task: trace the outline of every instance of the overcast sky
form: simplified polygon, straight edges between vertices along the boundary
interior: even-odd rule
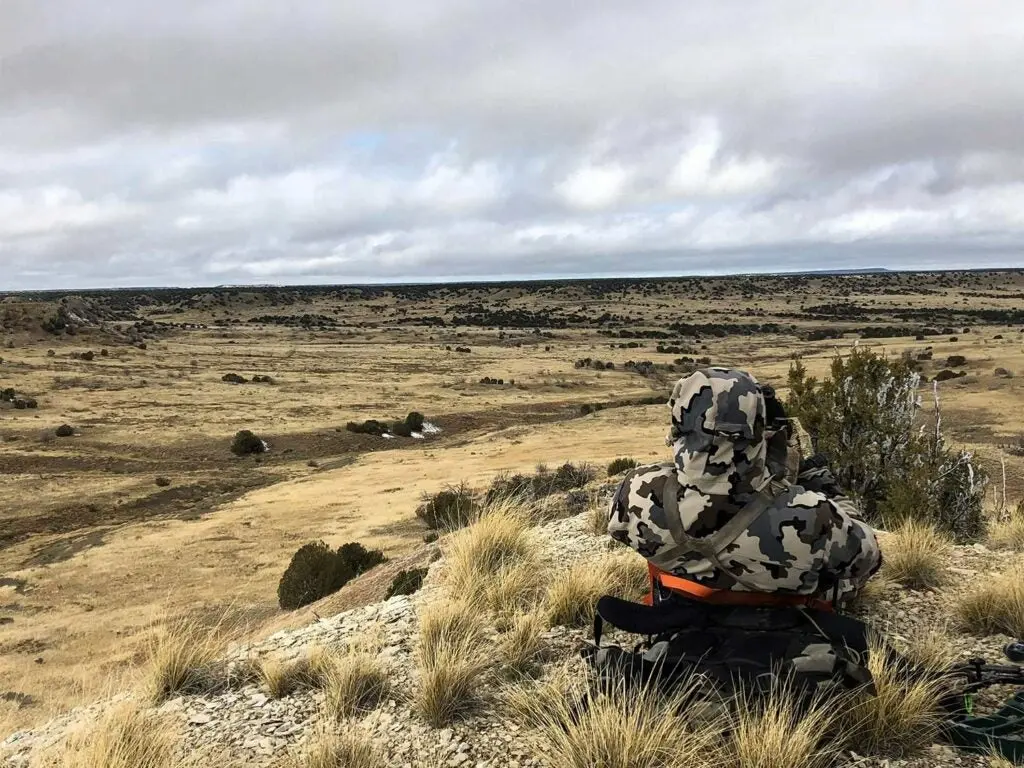
[[[372,0],[172,0],[0,0],[0,289],[331,282],[552,275],[679,274],[854,267],[1024,266],[1024,4],[1018,0],[805,0]]]

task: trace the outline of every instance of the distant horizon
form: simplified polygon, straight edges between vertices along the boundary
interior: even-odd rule
[[[1024,265],[996,265],[980,267],[939,267],[919,268],[879,267],[707,273],[608,273],[585,275],[492,276],[457,276],[417,279],[390,279],[343,282],[280,282],[204,284],[103,286],[0,290],[0,295],[41,294],[60,294],[176,290],[210,291],[215,290],[247,290],[301,288],[338,288],[470,285],[571,282],[611,280],[639,280],[708,279],[764,276],[777,277],[821,276],[890,275],[928,273],[981,273],[1011,271],[1024,271]]]

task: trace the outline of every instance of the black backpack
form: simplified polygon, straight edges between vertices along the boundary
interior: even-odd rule
[[[698,674],[726,697],[741,693],[758,695],[769,691],[777,678],[783,678],[806,704],[821,696],[854,689],[872,690],[868,662],[867,626],[852,617],[801,607],[769,607],[738,605],[715,605],[678,597],[649,606],[606,596],[598,602],[594,628],[594,643],[581,652],[595,670],[598,685],[654,685],[669,694],[681,683]],[[602,645],[605,624],[646,638],[630,650],[614,645]]]

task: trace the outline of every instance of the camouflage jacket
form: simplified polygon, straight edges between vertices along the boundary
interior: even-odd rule
[[[643,466],[632,470],[622,481],[610,504],[608,530],[611,537],[630,546],[663,570],[713,588],[803,594],[836,594],[841,598],[853,595],[882,564],[874,530],[859,519],[850,499],[827,496],[818,489],[829,487],[830,475],[819,466],[796,478],[810,488],[773,476],[768,467],[764,400],[756,379],[742,371],[708,367],[676,383],[670,399],[672,463]],[[715,535],[731,529],[730,520],[750,510],[752,500],[762,497],[761,511],[725,543]],[[702,542],[715,542],[716,556],[705,556],[697,550]],[[666,502],[666,491],[675,497]]]

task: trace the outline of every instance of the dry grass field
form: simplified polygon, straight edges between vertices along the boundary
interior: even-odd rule
[[[823,373],[835,352],[856,342],[895,354],[932,352],[921,371],[930,380],[944,368],[967,374],[939,384],[947,436],[973,450],[993,477],[992,504],[1004,491],[1011,503],[1024,496],[1024,460],[1012,450],[1024,437],[1024,271],[1001,272],[650,280],[354,289],[242,289],[96,293],[83,295],[0,295],[0,388],[37,401],[37,409],[0,402],[0,724],[13,728],[29,724],[116,685],[142,657],[153,626],[172,616],[226,617],[241,634],[310,621],[308,609],[286,614],[277,607],[276,585],[294,550],[310,540],[358,541],[396,558],[417,552],[426,528],[414,514],[421,495],[461,481],[483,486],[498,472],[584,460],[602,467],[618,455],[650,460],[665,455],[666,408],[655,403],[694,360],[746,368],[783,391],[790,359],[798,353],[812,373]],[[416,410],[442,430],[423,439],[356,434],[344,428],[351,421],[399,419]],[[260,456],[234,456],[229,446],[241,429],[256,431],[271,447]],[[227,374],[271,376],[274,383],[226,383]],[[658,367],[626,367],[627,361],[650,361]],[[585,414],[588,403],[609,406]],[[75,434],[56,437],[65,423]]]

